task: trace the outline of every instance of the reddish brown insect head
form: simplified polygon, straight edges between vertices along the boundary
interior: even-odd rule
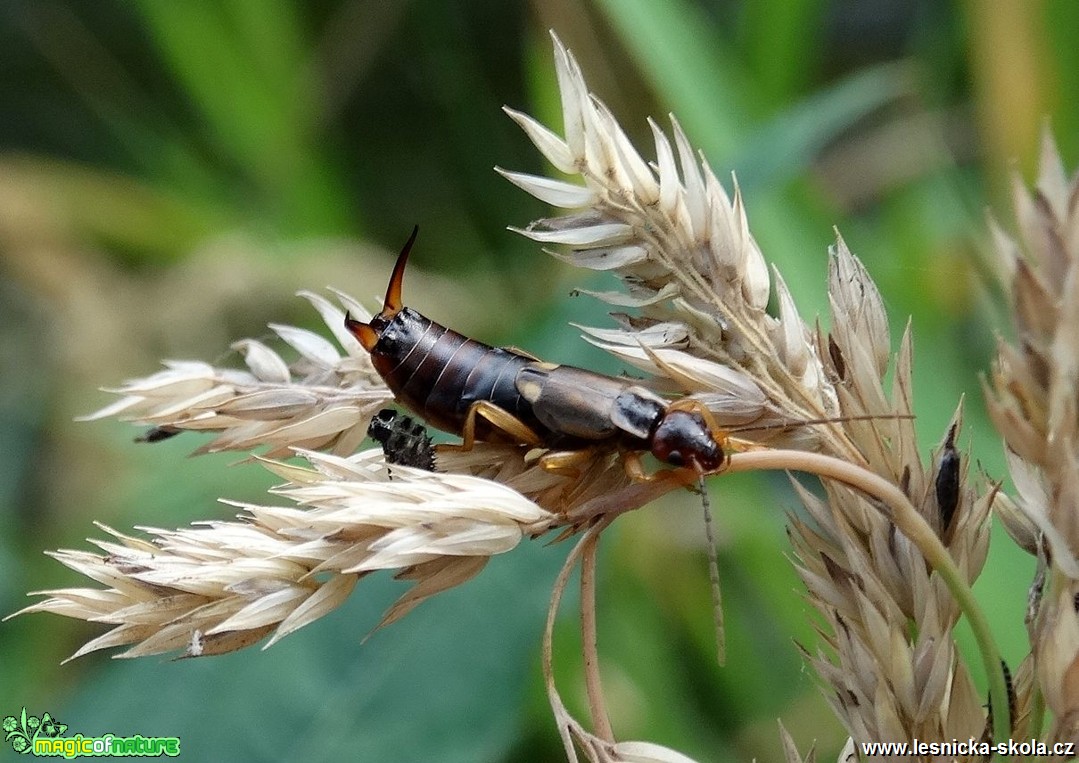
[[[715,435],[703,416],[697,411],[676,408],[672,406],[660,421],[652,436],[651,445],[651,452],[660,460],[676,466],[683,466],[691,468],[699,474],[711,473],[722,466],[726,456],[719,438]]]
[[[372,351],[380,338],[382,329],[403,309],[402,292],[403,276],[409,254],[418,234],[418,225],[415,225],[411,235],[399,254],[389,282],[382,311],[374,317],[370,324],[356,320],[346,313],[345,320],[346,329],[356,337],[367,351]]]

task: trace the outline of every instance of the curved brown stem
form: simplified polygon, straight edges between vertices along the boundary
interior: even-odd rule
[[[582,542],[581,567],[581,617],[582,647],[586,687],[593,727],[597,736],[612,743],[615,741],[602,690],[599,666],[598,647],[598,632],[596,620],[596,563],[600,533],[586,535]]]
[[[561,600],[576,562],[591,548],[593,569],[591,575],[594,581],[594,561],[595,545],[599,535],[610,524],[611,519],[604,517],[586,531],[583,537],[571,551],[558,575],[553,588],[546,621],[542,647],[542,661],[545,686],[568,760],[574,763],[578,760],[574,738],[591,745],[608,745],[613,740],[603,701],[598,706],[601,712],[597,712],[592,697],[593,679],[586,675],[593,717],[603,719],[602,723],[606,725],[606,734],[602,740],[590,734],[575,721],[566,709],[556,688],[553,672],[553,633],[555,621]],[[591,659],[592,668],[587,668],[589,661],[587,654],[589,639],[585,636],[586,670],[595,670],[594,684],[598,689],[598,661]],[[592,649],[594,654],[596,640],[592,638]],[[594,599],[594,583],[592,592],[589,596]],[[594,618],[591,630],[595,633]]]

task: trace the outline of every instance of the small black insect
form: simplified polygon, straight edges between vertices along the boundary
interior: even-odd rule
[[[409,466],[434,471],[434,447],[425,427],[410,417],[388,408],[380,411],[372,419],[367,432],[370,437],[382,445],[386,460],[390,464]]]
[[[936,498],[940,516],[942,537],[947,537],[959,500],[960,467],[961,463],[960,452],[956,449],[954,441],[957,425],[953,424],[945,441],[941,456],[935,483]]]
[[[135,438],[135,442],[154,443],[169,439],[182,431],[178,428],[166,426],[155,426]]]
[[[1017,716],[1017,696],[1011,671],[1005,661],[1001,658],[1000,663],[1005,682],[1009,715],[1014,730]],[[985,741],[992,741],[992,696],[989,695],[986,702],[987,716],[986,727],[981,738]]]

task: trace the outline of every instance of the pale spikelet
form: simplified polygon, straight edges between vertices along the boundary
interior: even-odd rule
[[[577,211],[570,215],[539,220],[519,232],[539,242],[567,245],[572,253],[554,255],[581,267],[615,273],[626,290],[593,293],[610,304],[639,309],[638,317],[616,315],[621,329],[585,329],[588,340],[656,377],[657,387],[681,394],[700,394],[723,425],[742,425],[754,438],[769,437],[773,443],[848,453],[851,449],[839,430],[830,433],[831,442],[819,443],[817,430],[798,427],[776,432],[776,423],[835,416],[839,410],[833,387],[825,376],[813,336],[798,315],[782,278],[775,276],[779,318],[765,312],[771,293],[768,267],[750,231],[739,191],[729,196],[706,163],[693,149],[678,122],[671,116],[673,141],[652,121],[657,161],[649,165],[631,144],[607,107],[588,91],[576,60],[555,38],[555,59],[564,115],[564,139],[523,113],[506,109],[555,168],[581,178],[583,185],[499,169],[511,182],[551,205]]]
[[[1043,596],[1039,582],[1031,601],[1032,646],[1038,686],[1056,719],[1052,737],[1070,741],[1079,737],[1079,565],[1079,437],[1079,347],[1079,173],[1067,179],[1053,140],[1045,133],[1038,182],[1032,194],[1016,175],[1012,188],[1019,234],[1017,241],[991,222],[994,241],[1011,294],[1016,336],[1014,344],[1001,339],[987,392],[990,413],[1009,450],[1009,466],[1018,495],[1003,506],[1002,520],[1017,543],[1049,564]]]
[[[291,447],[327,449],[344,456],[355,451],[364,438],[371,416],[394,397],[372,367],[369,355],[344,327],[345,311],[315,293],[299,292],[317,309],[343,351],[343,355],[329,340],[308,330],[283,325],[270,325],[273,332],[299,355],[291,365],[264,343],[254,339],[238,340],[232,348],[242,354],[247,370],[215,367],[202,361],[166,361],[166,369],[145,378],[132,380],[111,391],[123,397],[81,420],[93,420],[115,416],[164,431],[187,430],[215,432],[218,436],[201,446],[197,452],[246,451],[265,446],[271,456],[287,455]],[[338,293],[339,302],[354,314],[369,319],[369,314],[351,298]]]
[[[804,757],[800,754],[794,741],[785,727],[782,722],[779,722],[780,737],[783,748],[785,759],[787,763],[816,763],[816,755],[815,748],[811,748],[810,750]]]
[[[84,645],[73,657],[104,648],[131,645],[121,658],[180,651],[186,656],[216,654],[242,648],[270,635],[266,647],[333,610],[349,595],[358,580],[374,570],[389,570],[414,584],[385,614],[378,626],[396,621],[424,599],[474,577],[492,555],[512,550],[525,535],[546,531],[554,518],[515,491],[492,482],[462,475],[440,475],[404,467],[392,467],[393,480],[379,451],[365,451],[349,458],[304,452],[312,468],[267,461],[267,465],[289,482],[271,491],[296,503],[295,507],[235,504],[245,509],[238,522],[215,521],[179,530],[146,529],[147,538],[132,537],[102,526],[114,540],[93,540],[105,555],[63,549],[52,556],[105,588],[72,588],[38,592],[48,598],[21,611],[45,611],[114,626],[110,631]]]
[[[654,743],[639,741],[630,741],[628,742],[619,742],[613,745],[613,756],[611,760],[620,763],[695,763],[691,758],[668,748]]]
[[[826,482],[826,502],[795,484],[812,521],[791,518],[798,571],[827,627],[819,629],[827,648],[809,657],[827,687],[826,695],[855,742],[980,737],[986,724],[983,702],[955,648],[952,633],[961,611],[939,576],[928,567],[920,551],[860,493]],[[969,584],[979,575],[988,551],[988,519],[993,492],[980,494],[969,483],[955,443],[961,417],[958,411],[929,467],[920,459],[912,418],[888,418],[843,423],[844,430],[874,471],[900,487],[944,543]],[[834,251],[829,279],[832,332],[818,331],[818,348],[845,415],[911,412],[911,344],[909,330],[904,334],[895,362],[891,394],[883,386],[890,354],[887,318],[879,294],[863,267],[840,239]]]

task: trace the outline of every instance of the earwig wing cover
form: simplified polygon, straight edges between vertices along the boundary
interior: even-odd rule
[[[616,398],[611,413],[611,420],[620,430],[643,440],[649,439],[652,425],[659,419],[666,408],[666,402],[650,391],[640,387],[631,387]]]
[[[569,366],[552,366],[548,364],[534,363],[521,369],[516,380],[516,386],[521,395],[532,404],[533,413],[540,422],[551,431],[586,440],[602,440],[616,433],[616,429],[611,420],[610,413],[613,402],[626,386],[618,380]]]

